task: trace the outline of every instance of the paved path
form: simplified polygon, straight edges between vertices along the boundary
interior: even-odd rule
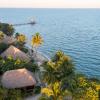
[[[41,95],[36,95],[38,96],[32,96],[28,97],[25,99],[23,100],[38,100]]]

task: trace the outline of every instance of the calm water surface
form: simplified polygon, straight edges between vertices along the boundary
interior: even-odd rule
[[[81,72],[86,74],[86,75],[100,78],[100,9],[0,9],[0,21],[9,23],[13,24],[20,23],[28,22],[32,19],[34,18],[35,19],[37,23],[35,26],[29,26],[31,25],[16,27],[15,26],[16,32],[20,32],[23,33],[30,39],[32,35],[36,32],[40,32],[44,38],[44,42],[43,46],[42,46],[38,49],[49,56],[52,56],[56,50],[62,50],[67,54],[71,56],[76,65],[76,67],[77,71],[81,71]]]

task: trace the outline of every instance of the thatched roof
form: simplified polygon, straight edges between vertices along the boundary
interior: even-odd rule
[[[12,56],[14,58],[12,59],[17,59],[17,58],[21,60],[23,60],[29,62],[30,60],[29,56],[17,48],[12,45],[0,55],[2,56],[0,57],[4,57],[2,58]]]
[[[3,76],[2,77],[1,82],[4,87],[9,88],[21,88],[30,86],[34,86],[36,83],[36,82],[35,78],[34,78],[32,73],[26,69],[24,68],[22,69],[12,70],[5,72]]]
[[[17,41],[16,40],[13,36],[8,36],[4,34],[4,39],[0,41],[0,43],[11,44]]]

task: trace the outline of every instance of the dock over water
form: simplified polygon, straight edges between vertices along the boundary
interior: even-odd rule
[[[12,24],[12,26],[18,26],[27,25],[30,24],[28,25],[33,25],[37,23],[34,21],[31,22],[25,23],[16,24]]]

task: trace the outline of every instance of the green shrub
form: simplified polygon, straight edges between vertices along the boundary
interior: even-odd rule
[[[22,97],[22,95],[21,90],[20,90],[15,89],[17,90],[13,89],[10,90],[9,88],[7,98],[6,100],[23,100]]]
[[[66,78],[70,75],[74,73],[74,68],[72,60],[69,58],[71,57],[69,57],[62,52],[63,51],[58,51],[53,58],[54,59],[50,59],[52,60],[46,62],[42,65],[45,71],[43,73],[43,80],[48,83],[51,83],[52,81],[52,83],[56,81],[60,81],[65,78]]]
[[[13,45],[22,51],[26,53],[28,52],[28,50],[25,46],[25,43],[16,42],[16,43],[13,44]]]
[[[12,25],[5,23],[0,23],[0,31],[5,32],[3,33],[9,36],[13,35],[13,34],[15,30]]]
[[[0,72],[1,74],[7,71],[16,69],[25,68],[29,70],[30,71],[34,72],[38,70],[38,66],[33,62],[28,62],[22,61],[19,59],[14,60],[12,57],[10,57],[3,59],[4,58],[0,58]]]
[[[4,88],[0,86],[0,100],[5,100],[5,99],[7,96],[7,91],[8,93],[7,89]]]
[[[34,89],[34,94],[40,94],[41,90],[41,87],[39,86],[35,86]]]
[[[4,51],[10,46],[4,43],[0,43],[0,54]]]
[[[99,93],[98,89],[100,89],[100,81],[96,79],[90,79],[87,77],[81,74],[76,73],[75,68],[74,68],[72,60],[62,52],[60,51],[58,51],[55,55],[50,61],[46,62],[42,65],[45,71],[43,71],[42,76],[44,82],[48,83],[47,87],[42,89],[43,99],[39,99],[41,100],[64,100],[65,97],[69,97],[68,96],[73,98],[73,100],[98,100],[97,98],[99,97]],[[55,84],[53,84],[57,82],[60,85]],[[48,97],[48,99],[44,99],[44,97]],[[52,99],[51,99],[51,95],[54,98]],[[56,87],[59,86],[60,88]]]
[[[28,53],[28,49],[24,47],[20,49],[22,51],[26,53]]]
[[[0,100],[24,100],[22,98],[22,94],[21,90],[17,89],[16,90],[14,89],[7,89],[1,86],[0,87]]]

